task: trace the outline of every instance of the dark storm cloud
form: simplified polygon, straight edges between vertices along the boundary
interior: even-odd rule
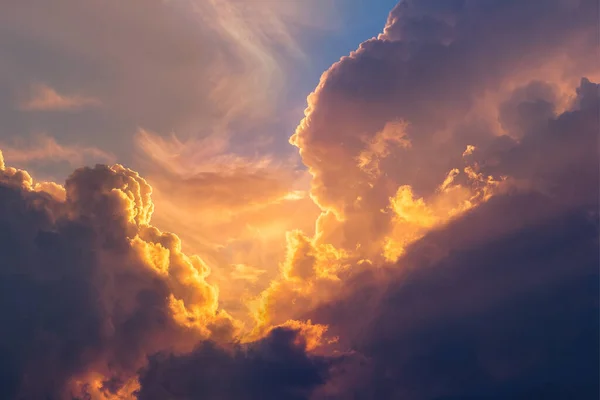
[[[250,400],[267,399],[297,400],[307,399],[314,388],[325,383],[328,369],[332,362],[326,358],[306,355],[306,346],[295,331],[284,328],[276,328],[266,337],[260,341],[226,350],[217,347],[209,342],[204,343],[192,352],[179,357],[158,355],[151,358],[148,367],[142,372],[140,380],[141,388],[139,395],[139,400],[182,399],[194,398],[228,400],[246,399]]]
[[[577,89],[574,108],[555,117],[550,116],[555,106],[551,100],[552,93],[545,87],[537,83],[516,89],[514,95],[504,106],[505,114],[511,114],[515,130],[524,133],[518,142],[506,136],[498,137],[487,146],[482,147],[480,154],[476,151],[472,157],[481,164],[485,173],[506,175],[526,182],[562,202],[573,205],[594,206],[598,204],[598,183],[600,179],[598,163],[598,142],[600,114],[599,85],[583,78]]]
[[[217,310],[216,291],[203,280],[208,271],[199,259],[181,254],[181,245],[176,235],[160,232],[149,224],[153,209],[150,186],[134,172],[120,166],[77,169],[65,183],[66,199],[62,201],[37,188],[27,173],[0,163],[0,326],[0,397],[8,399],[46,398],[59,400],[77,398],[101,399],[126,398],[163,399],[168,393],[176,398],[202,397],[220,399],[303,399],[324,382],[333,359],[308,355],[305,337],[290,328],[276,328],[263,339],[246,345],[231,345],[235,322]],[[135,383],[141,368],[139,395]]]
[[[320,205],[347,217],[342,227],[346,239],[344,246],[348,248],[384,237],[391,228],[390,215],[380,213],[400,185],[410,185],[418,196],[431,197],[450,171],[463,165],[462,154],[467,145],[486,146],[500,134],[518,137],[523,133],[513,129],[521,113],[534,113],[542,120],[564,110],[569,96],[583,76],[597,76],[598,4],[593,0],[553,0],[540,3],[528,1],[408,0],[399,3],[390,14],[384,33],[361,44],[358,49],[342,59],[323,74],[320,84],[309,98],[306,116],[292,138],[313,175],[312,193]],[[539,103],[521,105],[520,110],[511,110],[504,103],[519,100],[514,90],[531,84],[537,82],[545,88]],[[388,148],[384,156],[376,161],[380,173],[374,174],[359,161],[374,141]],[[398,121],[405,123],[405,128],[381,138],[387,128]],[[561,110],[548,109],[543,100],[555,104],[554,96],[560,99]],[[396,144],[401,136],[410,146]]]
[[[463,399],[596,399],[599,394],[599,281],[598,156],[596,152],[598,125],[598,86],[584,79],[579,88],[574,109],[540,123],[538,114],[532,112],[516,123],[525,132],[521,142],[511,141],[508,149],[496,150],[496,167],[505,172],[516,164],[530,185],[515,186],[413,244],[396,265],[380,270],[366,272],[348,280],[342,297],[306,315],[314,320],[328,324],[333,334],[339,335],[341,348],[357,351],[339,359],[316,358],[293,346],[293,333],[283,331],[250,345],[249,349],[268,349],[278,356],[270,360],[263,351],[227,351],[205,343],[189,354],[153,357],[141,378],[143,399],[176,398],[267,398],[448,400]]]
[[[316,312],[336,331],[345,332],[352,346],[369,360],[363,371],[363,382],[342,381],[341,386],[359,393],[358,398],[415,399],[532,399],[598,398],[599,369],[598,324],[598,216],[581,210],[568,212],[552,217],[539,215],[539,208],[552,207],[539,198],[527,196],[514,196],[490,201],[464,219],[439,232],[425,236],[398,266],[410,270],[390,280],[387,285],[377,284],[354,290],[350,297]],[[513,228],[499,236],[482,240],[474,226],[495,223],[504,218],[511,219]],[[525,227],[519,222],[525,212],[537,213],[536,221]],[[364,299],[381,298],[372,309]]]
[[[599,347],[598,85],[581,79],[574,104],[564,100],[584,72],[597,69],[592,63],[597,37],[597,3],[590,0],[550,0],[542,6],[532,1],[404,1],[391,13],[386,32],[331,68],[311,100],[311,110],[294,138],[314,176],[315,193],[321,204],[349,212],[349,225],[358,229],[356,240],[376,241],[389,217],[381,213],[400,184],[413,184],[418,192],[431,192],[462,157],[466,144],[478,146],[469,156],[484,173],[509,176],[507,189],[414,242],[396,264],[349,277],[340,297],[306,315],[339,335],[341,349],[358,352],[341,359],[311,354],[298,331],[278,328],[251,344],[231,345],[235,324],[218,306],[216,289],[204,280],[210,270],[200,258],[183,255],[180,240],[149,225],[153,209],[150,186],[136,173],[120,166],[76,170],[65,184],[65,202],[37,189],[27,173],[0,165],[0,397],[10,399],[108,398],[139,378],[139,399],[282,399],[391,399],[414,400],[489,399],[598,399]],[[384,173],[375,180],[355,163],[387,124],[400,119],[409,123],[406,133],[412,147],[398,148],[380,165]],[[70,70],[69,47],[78,37],[56,31],[49,39],[59,48],[50,72],[59,83]],[[180,53],[177,34],[155,44],[176,57],[205,57]],[[163,88],[177,92],[187,81],[171,86],[166,81],[152,87],[148,107]],[[134,87],[144,88],[157,69],[139,77],[129,69]],[[78,20],[77,30],[93,35],[104,28]],[[100,92],[82,95],[110,99],[113,93],[94,78]],[[99,46],[103,66],[112,42],[103,37]],[[151,55],[141,48],[127,59],[132,64]],[[30,38],[20,37],[22,56],[29,60]],[[95,75],[76,63],[82,82]],[[170,124],[159,115],[152,125]],[[42,24],[33,32],[43,37],[46,29]],[[47,11],[35,9],[35,15],[42,20]],[[122,30],[129,28],[127,7]],[[493,131],[494,121],[508,132]],[[10,9],[27,15],[15,2]],[[92,48],[87,63],[98,59]],[[18,36],[12,24],[2,28]],[[367,200],[354,209],[358,196]],[[113,107],[130,102],[123,97]],[[75,2],[73,12],[84,9]],[[162,7],[152,2],[154,13]]]
[[[412,184],[422,192],[433,191],[444,173],[460,162],[467,144],[478,146],[470,157],[485,174],[506,175],[513,181],[507,190],[418,240],[394,266],[349,277],[340,298],[304,315],[329,326],[333,334],[339,335],[341,348],[359,352],[330,369],[330,380],[313,389],[312,399],[397,399],[410,400],[571,398],[592,399],[599,397],[598,256],[598,86],[581,77],[584,71],[598,71],[591,61],[597,33],[597,4],[591,1],[550,1],[543,9],[531,3],[490,1],[482,2],[406,1],[393,10],[384,36],[362,44],[359,50],[333,66],[309,101],[311,109],[293,140],[313,174],[314,191],[322,205],[338,207],[350,215],[357,196],[388,202],[390,194],[363,182],[368,178],[357,170],[356,159],[369,143],[391,120],[406,119],[412,148],[399,150],[381,167],[387,174],[382,188],[396,190],[400,183]],[[188,388],[177,396],[197,394],[186,372],[189,359],[184,356],[155,362],[154,371],[160,371],[163,361],[168,372],[159,387]],[[204,390],[229,393],[217,384],[205,386],[208,372],[193,366]],[[375,231],[361,223],[359,231],[373,241]],[[380,214],[383,204],[369,202],[367,212]],[[576,102],[567,101],[578,84]],[[554,72],[543,68],[545,64],[554,66]],[[495,131],[494,122],[506,131]],[[565,53],[573,62],[563,63]],[[181,374],[187,380],[178,385]]]
[[[597,145],[599,129],[598,86],[584,79],[578,91],[577,107],[538,126],[507,150],[501,151],[496,168],[511,168],[517,176],[541,184],[518,188],[506,194],[497,196],[441,229],[431,232],[415,243],[383,279],[369,272],[347,283],[346,298],[323,307],[310,316],[318,322],[328,321],[334,333],[346,333],[347,343],[369,360],[362,373],[362,381],[343,381],[337,385],[358,398],[421,399],[592,399],[598,398],[600,384],[599,311],[600,277],[599,268],[598,160]],[[528,118],[536,120],[540,117],[532,112]],[[523,126],[532,126],[531,120],[525,120]]]
[[[227,330],[228,319],[216,315],[216,293],[204,280],[200,264],[182,254],[176,236],[162,233],[148,225],[151,212],[150,187],[135,173],[119,166],[77,170],[66,182],[66,202],[58,201],[45,192],[33,191],[31,179],[26,172],[3,166],[0,172],[0,326],[0,397],[8,399],[65,399],[78,396],[107,397],[136,375],[148,355],[160,350],[191,348],[197,341],[211,334],[180,323],[171,302],[176,299],[195,316],[202,317],[202,309],[206,310],[205,328],[213,331],[217,338]]]

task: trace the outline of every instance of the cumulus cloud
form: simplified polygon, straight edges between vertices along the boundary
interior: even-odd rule
[[[138,399],[143,400],[203,398],[208,399],[307,399],[313,389],[325,383],[332,360],[325,357],[307,355],[305,341],[299,337],[298,331],[290,328],[277,328],[270,332],[268,336],[261,340],[247,345],[238,346],[229,350],[219,348],[209,343],[204,343],[192,352],[181,357],[156,356],[151,359],[148,367],[143,371],[140,379],[141,387]]]
[[[91,395],[95,398],[107,398],[135,380],[137,370],[144,365],[147,355],[160,350],[190,350],[199,339],[213,337],[217,340],[227,340],[235,333],[236,323],[218,307],[217,290],[204,280],[210,271],[200,258],[182,253],[180,240],[175,235],[162,232],[149,224],[153,209],[150,186],[138,174],[119,165],[78,169],[65,183],[66,199],[62,201],[45,192],[43,186],[36,191],[32,178],[24,171],[4,166],[1,171],[2,211],[0,219],[2,238],[2,329],[0,340],[2,348],[2,398],[67,398]]]
[[[26,172],[2,164],[0,228],[3,250],[2,326],[2,395],[7,398],[32,397],[151,398],[204,396],[218,398],[404,398],[413,399],[570,397],[597,398],[598,194],[588,188],[597,184],[597,170],[581,175],[599,160],[591,149],[598,129],[598,85],[582,80],[574,108],[547,121],[544,130],[530,131],[510,147],[501,147],[493,165],[504,173],[513,164],[531,167],[528,176],[515,178],[529,183],[495,195],[411,243],[398,261],[383,268],[362,268],[343,262],[356,260],[330,244],[295,231],[288,235],[288,254],[281,267],[283,276],[268,291],[284,288],[278,296],[266,295],[280,319],[292,312],[315,322],[289,321],[266,320],[243,345],[235,342],[237,324],[218,304],[217,289],[205,281],[210,270],[202,259],[182,253],[179,237],[152,227],[152,188],[138,174],[119,165],[79,169],[66,181],[64,202],[43,191]],[[555,157],[540,159],[531,156],[540,150]],[[428,204],[413,200],[420,213]],[[317,298],[324,288],[332,289],[326,297]],[[451,174],[440,189],[451,187]],[[334,353],[335,347],[353,352]],[[477,147],[466,156],[478,156]],[[538,179],[546,190],[539,190]]]
[[[535,397],[553,399],[574,398],[593,399],[598,397],[598,239],[598,215],[584,210],[560,210],[551,199],[526,195],[496,198],[445,229],[425,236],[389,271],[383,281],[366,273],[347,283],[348,296],[311,313],[312,319],[327,321],[333,333],[343,333],[340,338],[361,353],[366,361],[358,378],[347,377],[339,383],[340,397],[424,399],[507,398],[525,399]]]
[[[363,250],[378,251],[365,245],[384,239],[393,227],[393,213],[382,213],[399,186],[409,185],[417,196],[428,200],[443,182],[449,171],[464,168],[462,154],[468,146],[481,147],[511,127],[509,120],[517,117],[501,112],[504,123],[499,127],[498,117],[501,106],[512,97],[514,102],[520,94],[514,90],[540,80],[554,89],[549,100],[554,103],[554,97],[571,97],[582,76],[599,73],[592,50],[597,40],[597,4],[592,1],[551,1],[543,9],[533,4],[523,5],[516,2],[477,2],[403,1],[391,12],[384,34],[363,43],[357,50],[341,60],[324,73],[315,92],[309,96],[306,115],[290,141],[298,148],[313,177],[312,194],[323,210],[335,213],[341,221],[342,245],[348,249],[361,245]],[[539,110],[540,121],[553,115],[551,110]],[[373,153],[373,146],[379,143],[380,151]],[[399,124],[403,129],[390,129]],[[508,25],[513,27],[507,36]]]
[[[485,148],[472,154],[485,172],[493,174],[506,174],[535,187],[539,190],[566,204],[589,206],[597,203],[599,178],[597,149],[598,143],[598,84],[591,82],[584,77],[575,91],[573,108],[562,113],[553,118],[540,121],[540,115],[534,112],[528,113],[519,126],[520,130],[524,133],[520,141],[516,142],[505,136],[498,137]],[[532,103],[528,100],[522,100],[515,108],[527,107]]]
[[[203,139],[182,141],[173,134],[169,140],[155,134],[141,130],[136,138],[139,148],[140,161],[155,184],[172,196],[182,200],[183,205],[194,202],[198,205],[222,208],[230,212],[238,208],[250,207],[267,202],[282,200],[298,178],[298,174],[292,167],[267,156],[242,156],[231,151],[229,139],[221,135],[210,136]]]
[[[331,246],[344,257],[335,263],[352,266],[335,274],[341,281],[365,267],[394,261],[403,255],[407,247],[432,229],[438,229],[472,209],[507,191],[525,187],[562,197],[587,196],[595,190],[595,165],[589,149],[595,149],[590,131],[595,129],[592,116],[572,129],[578,130],[569,137],[558,132],[578,107],[577,91],[590,90],[582,77],[597,77],[600,71],[593,55],[597,46],[597,3],[593,1],[567,1],[557,0],[540,7],[529,3],[490,1],[483,2],[403,1],[395,7],[382,34],[361,44],[357,50],[335,64],[322,75],[319,85],[309,97],[305,116],[289,141],[296,146],[311,175],[311,196],[323,211],[317,222],[315,236],[309,239],[315,246]],[[304,298],[310,304],[322,293],[332,293],[308,279],[304,287]],[[559,174],[564,174],[571,187],[562,193],[555,193]],[[581,164],[582,177],[573,180],[570,163]],[[306,252],[306,263],[310,263],[317,251]],[[587,145],[580,144],[575,135],[582,135]],[[281,282],[290,280],[282,273]]]
[[[178,233],[187,249],[201,255],[215,269],[210,279],[221,287],[221,301],[239,318],[248,318],[248,311],[239,298],[250,298],[260,293],[277,273],[277,264],[285,255],[285,232],[296,229],[310,232],[314,230],[314,223],[319,211],[308,195],[308,175],[297,167],[296,160],[278,160],[274,157],[260,156],[242,156],[232,151],[233,142],[222,136],[212,136],[199,140],[183,140],[174,135],[169,140],[147,131],[140,131],[137,136],[139,150],[138,159],[153,187],[153,200],[157,207],[154,219],[156,226]],[[249,268],[250,264],[257,271],[262,271],[259,279]]]
[[[260,269],[275,273],[278,261],[285,252],[285,230],[296,229],[311,230],[318,210],[307,194],[306,177],[287,156],[269,157],[259,156],[270,143],[266,138],[259,147],[255,132],[284,144],[285,136],[275,135],[295,123],[297,110],[284,109],[289,102],[287,73],[310,68],[303,51],[322,29],[330,29],[335,11],[330,0],[255,1],[215,0],[86,1],[58,0],[50,8],[45,0],[7,1],[0,12],[3,39],[0,44],[0,143],[9,164],[27,170],[36,178],[61,181],[77,166],[120,162],[143,172],[154,187],[154,201],[158,206],[155,225],[179,233],[185,249],[200,253],[208,264],[221,267],[209,278],[226,283],[238,264],[255,265]],[[239,304],[241,290],[254,295],[269,283],[236,280],[223,295]],[[62,108],[66,112],[40,112]]]
[[[311,175],[311,197],[319,208],[312,219],[299,207],[299,187],[286,183],[295,173],[260,157],[234,157],[228,141],[213,135],[203,142],[174,135],[166,139],[141,130],[137,143],[156,172],[156,193],[138,173],[119,165],[77,169],[63,185],[35,182],[27,172],[0,163],[0,243],[2,247],[0,315],[0,395],[7,398],[70,397],[196,398],[370,399],[567,398],[598,398],[598,245],[599,237],[598,160],[599,86],[595,84],[598,7],[594,1],[551,0],[542,8],[532,2],[490,0],[483,1],[404,0],[392,11],[383,32],[331,67],[309,99],[306,115],[291,139]],[[153,194],[175,216],[188,222],[177,227],[196,234],[203,222],[204,235],[215,248],[227,248],[229,262],[218,262],[220,249],[208,257],[188,256],[179,237],[155,227]],[[248,257],[249,238],[264,231],[266,247],[297,218],[312,229],[292,229],[282,238],[284,253],[268,261]],[[234,224],[256,225],[231,243],[226,240],[222,221],[206,223],[218,209]],[[245,331],[235,316],[248,306],[256,322]],[[245,288],[263,281],[262,292],[250,300]],[[225,282],[245,284],[223,296]],[[188,156],[196,152],[195,170],[185,163]],[[182,206],[169,202],[168,194],[183,199]],[[156,44],[170,50],[171,37]],[[230,268],[210,274],[212,264]],[[211,275],[227,277],[214,284]]]
[[[540,117],[534,113],[518,127],[526,133],[521,142],[500,150],[494,169],[513,168],[526,174],[527,186],[514,186],[510,191],[498,194],[441,228],[430,231],[410,245],[399,260],[380,271],[364,271],[347,280],[339,298],[307,313],[313,320],[327,322],[333,335],[339,333],[343,344],[360,352],[363,362],[358,375],[348,374],[331,389],[341,398],[466,399],[542,398],[553,399],[575,398],[593,399],[598,397],[599,347],[597,339],[600,333],[598,294],[600,290],[598,265],[599,239],[598,152],[600,86],[583,79],[578,89],[574,109],[547,120],[542,129],[526,130]]]

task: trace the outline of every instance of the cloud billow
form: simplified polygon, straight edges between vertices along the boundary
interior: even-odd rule
[[[108,167],[79,169],[66,181],[66,201],[58,200],[46,192],[37,190],[26,172],[7,167],[0,170],[2,253],[2,330],[0,341],[3,357],[1,394],[3,398],[64,398],[70,394],[75,396],[96,390],[94,397],[109,389],[105,386],[109,380],[126,383],[145,362],[146,356],[160,350],[191,348],[199,339],[227,334],[230,318],[217,311],[216,290],[203,280],[209,271],[200,259],[183,255],[177,236],[159,232],[149,224],[152,207],[149,185],[135,173],[120,166]],[[98,387],[88,387],[93,381]]]
[[[0,164],[0,397],[10,399],[190,399],[392,399],[415,400],[490,399],[596,399],[599,394],[599,283],[598,142],[600,97],[596,62],[598,10],[596,1],[549,0],[543,7],[534,2],[490,0],[483,1],[405,0],[392,10],[384,32],[332,66],[308,100],[307,114],[292,138],[312,176],[312,195],[320,210],[314,237],[298,230],[287,233],[287,257],[281,261],[281,273],[258,298],[255,326],[246,331],[219,303],[219,289],[209,280],[210,268],[202,258],[184,253],[179,237],[152,226],[152,188],[138,173],[120,165],[76,169],[63,185],[34,181],[27,172]]]
[[[178,399],[196,398],[232,400],[237,399],[281,399],[298,400],[307,398],[312,390],[326,381],[328,369],[335,361],[321,356],[309,356],[306,352],[306,345],[299,337],[296,331],[285,328],[276,328],[266,337],[258,342],[228,350],[219,348],[207,341],[190,353],[179,357],[160,355],[152,357],[148,366],[142,373],[140,381],[142,388],[139,394],[139,400]]]
[[[504,194],[499,194],[441,228],[430,232],[409,247],[407,253],[387,269],[383,280],[372,271],[365,271],[346,283],[345,295],[307,314],[315,321],[328,323],[334,333],[345,334],[345,343],[360,352],[368,361],[361,374],[363,381],[343,380],[339,384],[340,396],[356,395],[361,398],[444,399],[565,399],[570,398],[593,399],[599,396],[600,329],[598,295],[600,291],[598,264],[599,240],[597,133],[600,101],[598,85],[582,79],[575,108],[549,120],[540,128],[528,132],[522,140],[487,156],[497,160],[493,167],[529,183],[525,186],[516,186]]]

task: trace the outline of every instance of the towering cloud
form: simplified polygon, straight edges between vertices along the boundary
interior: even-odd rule
[[[312,176],[311,195],[321,212],[315,223],[315,232],[288,231],[286,255],[280,260],[280,272],[251,305],[231,295],[225,308],[204,259],[183,253],[180,239],[153,226],[152,188],[138,173],[119,165],[77,169],[63,185],[35,182],[27,172],[9,167],[0,161],[0,398],[101,399],[392,399],[415,400],[487,399],[597,399],[599,394],[599,189],[598,143],[600,98],[597,61],[598,3],[592,0],[550,0],[544,3],[504,0],[404,0],[392,11],[382,34],[330,67],[309,99],[306,115],[291,139]],[[271,199],[293,194],[282,180],[243,176],[245,199]],[[182,190],[187,200],[207,191],[212,176],[204,170],[188,179],[202,183]],[[240,259],[234,272],[250,281],[263,280],[260,264],[255,270]],[[244,327],[227,312],[250,306],[257,324]],[[147,135],[142,137],[152,156],[170,145],[186,147]],[[172,164],[157,156],[156,168],[172,169],[161,176],[181,178],[179,160]],[[232,210],[246,208],[223,182],[223,190]],[[187,182],[165,179],[163,195]],[[201,199],[208,208],[215,201]]]
[[[382,34],[361,44],[358,50],[343,58],[324,73],[316,90],[309,96],[306,114],[292,138],[312,176],[312,196],[323,211],[317,222],[317,234],[312,240],[315,247],[329,245],[348,256],[337,263],[363,266],[398,260],[409,245],[431,229],[440,227],[496,194],[526,187],[547,193],[554,190],[554,181],[563,172],[571,188],[556,196],[579,196],[587,187],[588,195],[595,190],[595,158],[590,155],[595,139],[587,133],[595,128],[592,115],[583,126],[571,126],[572,115],[564,112],[578,107],[576,90],[584,77],[595,78],[600,74],[597,64],[598,3],[594,1],[548,1],[542,6],[514,1],[402,1],[392,12]],[[579,180],[567,178],[570,162],[585,162]],[[309,281],[310,293],[303,296],[311,302],[329,289],[319,289]],[[559,135],[558,130],[575,129],[571,136]],[[347,275],[363,268],[341,269]],[[593,91],[585,81],[579,90]],[[547,122],[562,114],[550,128]],[[574,136],[585,135],[586,145]]]
[[[402,1],[392,12],[383,34],[362,44],[359,49],[332,66],[322,77],[319,86],[309,98],[305,118],[290,141],[299,148],[303,159],[313,176],[313,195],[323,210],[333,212],[339,219],[340,245],[347,248],[363,245],[365,256],[380,249],[375,244],[385,238],[393,228],[394,213],[389,210],[389,200],[401,185],[410,185],[417,197],[432,198],[451,170],[464,168],[462,156],[467,146],[486,147],[498,134],[518,138],[521,133],[511,127],[509,110],[502,106],[512,97],[513,103],[528,84],[541,81],[545,89],[536,94],[530,89],[531,101],[556,100],[558,110],[536,110],[542,121],[554,111],[563,111],[581,77],[599,73],[594,50],[597,40],[597,1],[548,1],[542,8],[537,4],[512,1],[416,1]],[[470,176],[461,170],[457,179]]]
[[[66,398],[88,394],[95,398],[107,397],[133,379],[148,355],[160,350],[183,350],[192,348],[199,339],[228,340],[235,331],[235,323],[223,312],[218,310],[217,290],[204,281],[209,271],[200,258],[187,256],[181,252],[181,244],[176,235],[161,232],[149,224],[153,206],[150,198],[151,188],[137,173],[118,165],[111,167],[100,166],[76,170],[65,184],[66,200],[61,201],[34,184],[26,172],[3,166],[1,171],[0,222],[2,263],[0,268],[2,301],[0,345],[2,354],[2,382],[0,389],[3,398]]]
[[[320,211],[308,195],[308,172],[296,169],[297,160],[278,160],[268,156],[245,156],[235,153],[231,147],[235,144],[226,138],[217,135],[201,140],[181,140],[174,135],[168,141],[147,131],[140,131],[137,139],[145,154],[144,168],[146,177],[153,187],[153,199],[158,211],[153,218],[155,225],[177,233],[186,248],[198,254],[214,268],[209,280],[219,286],[221,303],[237,318],[248,319],[248,310],[240,299],[255,296],[267,287],[278,271],[277,265],[285,256],[286,238],[285,232],[300,228],[308,233],[314,231],[314,222]],[[261,273],[261,279],[253,279],[255,273]]]
[[[427,235],[413,246],[393,270],[388,270],[384,282],[366,273],[347,283],[348,296],[324,306],[310,315],[313,319],[327,321],[333,333],[339,333],[344,345],[356,349],[364,360],[359,374],[345,376],[332,388],[339,398],[434,399],[565,399],[569,398],[594,399],[599,396],[598,383],[599,368],[598,273],[598,214],[585,211],[560,209],[552,200],[534,195],[516,195],[494,199],[441,231]],[[355,364],[348,361],[349,370]]]
[[[165,356],[159,355],[151,359],[148,368],[143,371],[141,379],[142,388],[139,394],[139,400],[182,399],[195,398],[233,400],[240,399],[280,399],[299,400],[308,398],[312,390],[326,381],[328,368],[336,361],[320,356],[307,356],[306,351],[306,344],[296,331],[278,327],[266,337],[258,342],[228,350],[218,348],[208,343],[203,344],[192,352],[181,357]]]

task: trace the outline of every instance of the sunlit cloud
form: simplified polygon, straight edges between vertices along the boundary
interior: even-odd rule
[[[116,161],[115,156],[98,148],[81,146],[74,144],[60,144],[52,137],[45,134],[38,134],[31,139],[26,141],[22,140],[16,141],[12,144],[2,143],[2,149],[4,156],[10,163],[20,165],[26,165],[36,162],[44,162],[48,163],[65,162],[69,163],[72,167],[76,167],[90,163],[101,163],[110,164]]]
[[[224,51],[209,66],[212,84],[209,90],[210,99],[226,112],[213,129],[222,129],[230,122],[241,116],[246,119],[270,117],[277,106],[278,98],[285,91],[287,72],[293,64],[307,63],[303,33],[329,30],[337,24],[337,14],[334,7],[335,0],[292,0],[287,2],[256,0],[249,1],[231,0],[186,0],[171,3],[184,11],[189,7],[193,16],[204,29],[208,29],[222,42]]]
[[[77,110],[85,108],[102,106],[100,100],[92,97],[87,97],[75,94],[71,95],[61,94],[51,87],[43,85],[36,85],[32,87],[30,97],[19,105],[19,108],[25,111],[60,111]]]
[[[144,162],[146,157],[162,169],[182,177],[191,177],[200,173],[217,173],[232,174],[239,170],[251,172],[255,172],[272,167],[276,168],[275,162],[269,155],[257,156],[248,156],[235,153],[230,150],[230,137],[222,134],[216,134],[201,138],[189,138],[182,141],[174,133],[166,137],[142,129],[135,135],[135,142],[141,152],[142,159],[139,161]]]
[[[60,0],[51,7],[45,1],[35,0],[31,5],[15,2],[5,6],[0,16],[7,40],[0,45],[0,68],[3,72],[1,82],[6,88],[0,101],[11,101],[13,110],[3,117],[5,123],[0,135],[7,138],[30,136],[36,131],[44,131],[61,143],[79,135],[87,147],[99,147],[116,155],[120,161],[131,164],[136,132],[140,127],[168,138],[169,133],[174,131],[182,142],[218,136],[236,137],[256,145],[255,132],[261,132],[266,142],[275,136],[274,128],[262,129],[269,124],[293,126],[297,115],[288,112],[286,96],[291,81],[288,77],[307,67],[306,49],[310,35],[312,41],[330,27],[337,14],[332,1],[301,1],[177,0],[135,0],[130,2],[90,0],[83,4],[76,0]],[[33,82],[43,82],[30,88],[32,93],[22,93]],[[65,34],[65,26],[77,34]],[[39,56],[38,49],[44,49],[44,57]],[[32,112],[44,110],[71,112]]]
[[[44,82],[16,113],[13,140],[0,140],[0,354],[0,397],[109,400],[259,399],[405,398],[411,400],[458,398],[597,398],[598,354],[598,85],[585,77],[597,77],[597,5],[591,0],[550,0],[544,5],[511,1],[462,2],[404,0],[392,10],[380,36],[367,40],[324,72],[285,150],[271,146],[281,132],[257,132],[263,121],[282,122],[290,66],[310,61],[303,40],[315,31],[336,26],[330,7],[338,1],[141,0],[59,0],[54,4],[33,0],[35,8],[11,3],[0,17],[3,29],[25,54],[14,63],[0,57],[1,86],[17,94],[25,82]],[[52,162],[71,166],[67,179],[53,181],[42,174]],[[39,47],[49,54],[44,65],[26,63]],[[1,40],[0,56],[10,47]]]
[[[212,280],[220,286],[221,300],[226,304],[234,303],[235,315],[241,318],[249,318],[249,309],[238,301],[242,298],[249,299],[258,295],[278,272],[278,263],[286,251],[285,232],[296,229],[312,232],[319,209],[308,195],[309,177],[306,171],[298,169],[293,159],[277,158],[273,155],[245,156],[231,152],[230,142],[226,137],[218,136],[182,141],[175,135],[165,138],[142,129],[136,137],[138,148],[138,161],[148,173],[148,179],[153,186],[153,199],[159,211],[155,213],[154,222],[164,229],[178,232],[188,249],[203,256],[213,267]]]
[[[254,267],[243,264],[235,264],[234,269],[231,275],[232,278],[238,280],[246,280],[252,283],[256,283],[266,271],[264,270],[258,269]]]

